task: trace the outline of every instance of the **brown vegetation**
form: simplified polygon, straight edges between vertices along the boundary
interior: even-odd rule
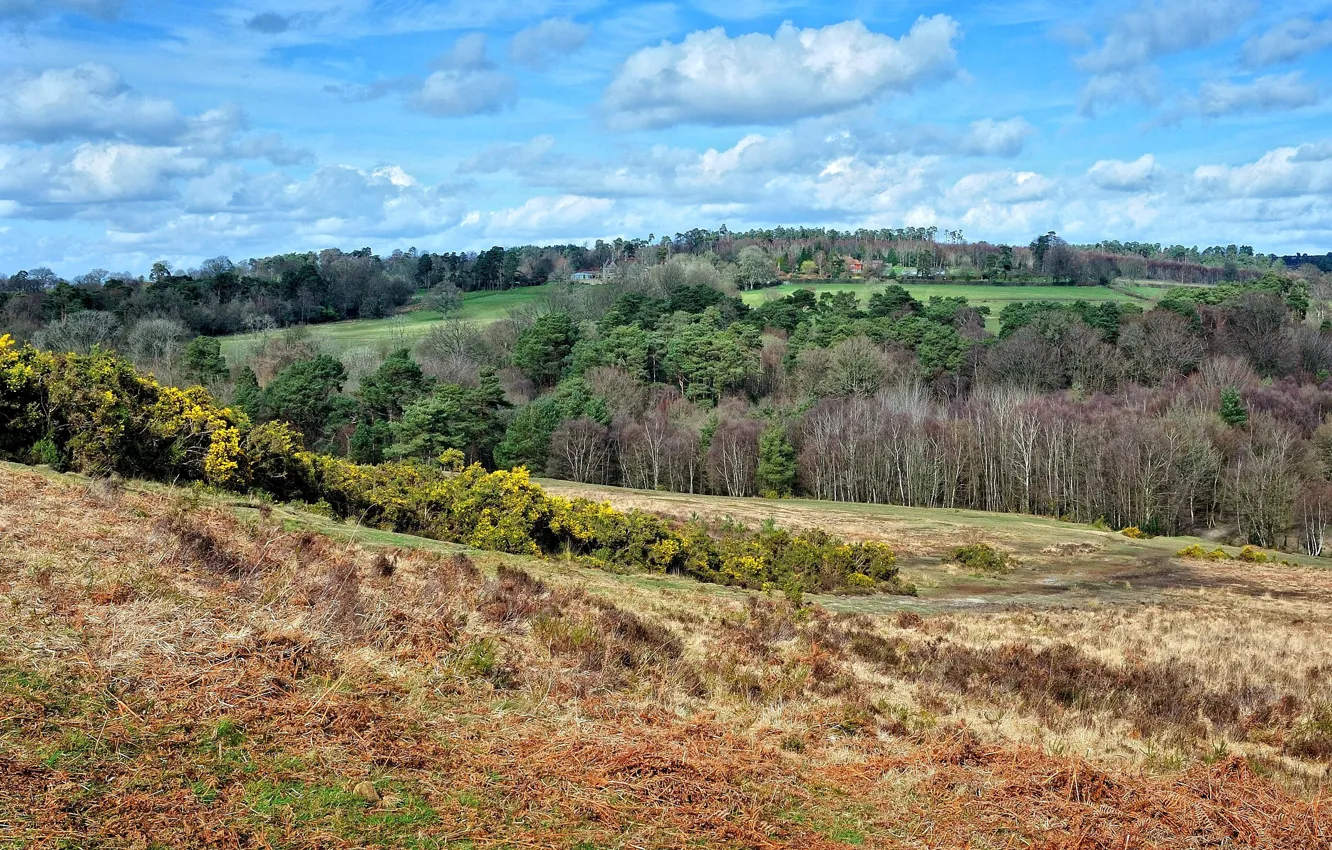
[[[0,472],[0,840],[27,847],[681,846],[756,847],[1327,847],[1332,834],[1325,786],[1331,755],[1327,596],[1248,599],[1243,610],[1223,591],[1141,608],[965,614],[904,612],[892,618],[841,615],[671,579],[646,579],[396,538],[395,549],[370,549],[280,524],[285,511],[246,512],[130,486],[109,501],[93,487],[5,467]],[[1289,567],[1232,563],[1276,576]]]

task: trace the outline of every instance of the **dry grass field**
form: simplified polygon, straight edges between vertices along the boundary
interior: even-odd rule
[[[1332,574],[1305,565],[1185,564],[1171,557],[1176,541],[1129,541],[1077,526],[1010,527],[988,516],[753,502],[750,511],[783,510],[783,523],[816,522],[893,542],[923,593],[912,609],[828,597],[796,610],[783,600],[658,576],[617,576],[569,562],[516,558],[345,525],[293,507],[254,504],[197,491],[98,482],[0,464],[0,848],[654,847],[927,848],[1329,848],[1332,833]],[[941,553],[966,538],[1003,545],[1021,560],[1009,576],[975,579],[940,561]],[[1088,577],[1080,588],[1032,601],[1042,573]],[[648,494],[620,494],[667,513],[686,509]],[[740,513],[721,503],[691,510]]]

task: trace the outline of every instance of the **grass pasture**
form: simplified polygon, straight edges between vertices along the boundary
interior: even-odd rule
[[[998,329],[998,313],[1007,305],[1018,301],[1045,300],[1070,303],[1077,300],[1133,302],[1148,308],[1165,290],[1138,283],[1113,287],[1090,286],[1085,287],[1037,285],[1027,286],[997,286],[980,284],[904,283],[905,288],[922,302],[933,296],[965,296],[972,305],[990,307],[992,313],[987,324],[993,331]],[[445,317],[439,312],[420,309],[410,309],[390,318],[347,321],[308,326],[309,333],[329,353],[336,356],[353,349],[364,348],[385,353],[394,348],[414,345]],[[463,308],[450,317],[472,322],[487,323],[506,317],[510,311],[538,302],[549,290],[548,285],[500,291],[472,292],[464,295]],[[742,293],[741,299],[754,307],[769,299],[782,297],[803,288],[816,292],[851,291],[858,293],[862,302],[885,284],[854,282],[788,284]],[[243,334],[222,338],[223,353],[231,364],[238,363],[257,341],[256,335]]]
[[[443,314],[432,310],[412,309],[388,318],[346,321],[306,326],[311,335],[329,353],[335,356],[352,349],[363,348],[386,352],[397,347],[412,347],[444,318]],[[505,317],[510,311],[530,304],[542,296],[546,287],[527,287],[518,289],[466,293],[463,298],[463,307],[450,317],[470,322],[489,323]],[[237,363],[258,340],[255,334],[242,334],[222,338],[223,353],[230,363]]]
[[[778,595],[713,588],[669,576],[613,575],[570,560],[501,555],[338,523],[303,507],[133,482],[121,486],[0,463],[0,773],[0,847],[569,848],[1094,848],[1259,847],[1324,850],[1332,833],[1332,683],[1318,672],[1332,668],[1332,572],[1254,564],[1244,581],[1268,587],[1255,595],[1224,571],[1127,599],[1072,598],[1059,605],[950,606],[928,598],[915,610],[864,608],[851,617],[829,613],[835,598],[796,611]],[[1048,526],[945,512],[894,512],[791,503],[787,516],[888,530],[917,547],[905,559],[917,576],[967,529],[1018,548],[1095,539],[1076,526],[1067,541]],[[1102,549],[1127,564],[1153,540]],[[697,510],[723,513],[739,506],[700,501]],[[1098,555],[1069,548],[1070,561]]]

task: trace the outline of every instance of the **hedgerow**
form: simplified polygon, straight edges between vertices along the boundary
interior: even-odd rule
[[[16,346],[9,336],[0,336],[0,457],[98,475],[111,474],[170,482],[195,481],[238,492],[259,491],[278,499],[322,503],[334,514],[376,527],[461,543],[481,549],[529,555],[577,557],[602,568],[680,574],[711,582],[757,589],[915,592],[900,580],[893,552],[881,543],[846,543],[818,530],[795,534],[779,529],[711,531],[698,523],[674,524],[640,511],[619,511],[604,503],[547,495],[523,469],[488,471],[478,464],[462,467],[460,452],[452,451],[436,460],[363,465],[306,450],[298,430],[281,421],[254,426],[242,411],[217,405],[204,387],[182,389],[160,385],[111,353],[57,354]]]

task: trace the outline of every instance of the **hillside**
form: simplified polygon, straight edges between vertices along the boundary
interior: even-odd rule
[[[0,846],[29,847],[967,847],[1326,847],[1332,833],[1326,786],[1332,751],[1332,648],[1321,638],[1332,624],[1332,577],[1321,571],[1271,565],[1252,567],[1248,580],[1269,590],[1251,594],[1227,585],[1241,564],[1188,588],[1170,586],[1148,604],[936,611],[850,616],[670,577],[619,576],[561,561],[502,555],[340,524],[305,510],[158,486],[92,481],[3,464],[0,478],[0,792]],[[927,526],[917,551],[942,545]]]
[[[932,296],[967,298],[971,305],[991,308],[990,330],[998,329],[997,315],[1004,306],[1022,301],[1045,300],[1061,303],[1116,301],[1138,303],[1145,308],[1158,299],[1164,290],[1144,285],[1126,285],[1121,287],[1044,285],[1006,285],[927,283],[905,283],[903,287],[923,302]],[[359,347],[375,351],[415,345],[446,316],[433,310],[410,309],[389,319],[364,319],[307,326],[312,339],[335,356]],[[554,289],[553,284],[463,293],[461,309],[448,316],[463,321],[486,324],[538,303]],[[870,293],[882,288],[884,284],[858,281],[837,283],[795,283],[744,292],[741,299],[753,307],[771,299],[786,296],[800,288],[818,292],[856,291],[864,302]],[[247,348],[255,345],[261,337],[257,334],[237,334],[222,339],[223,353],[231,363],[242,363]]]

